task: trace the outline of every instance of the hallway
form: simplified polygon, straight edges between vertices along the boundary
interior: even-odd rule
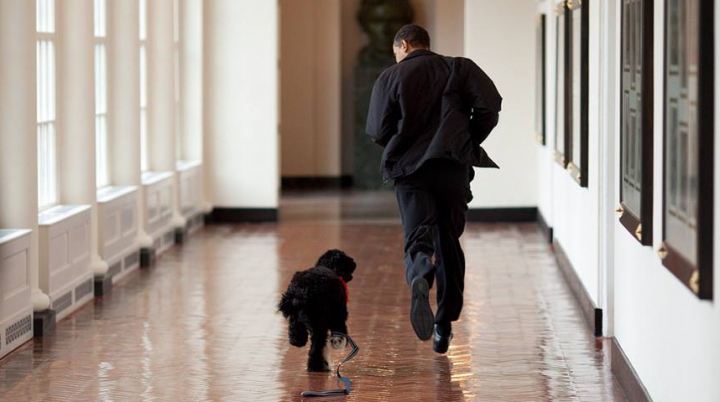
[[[401,229],[393,219],[362,222],[358,220],[303,220],[300,212],[292,219],[282,219],[280,224],[207,226],[163,255],[154,266],[129,277],[108,296],[95,301],[60,323],[51,335],[34,339],[0,362],[0,401],[134,400],[185,401],[275,401],[300,400],[301,390],[337,388],[333,375],[304,372],[307,349],[290,348],[285,337],[286,325],[274,306],[294,271],[309,267],[323,250],[338,247],[354,257],[359,266],[350,287],[350,334],[360,347],[359,355],[342,369],[353,385],[352,395],[325,400],[382,401],[625,401],[624,396],[587,327],[541,233],[534,224],[508,225],[470,224],[463,239],[468,263],[465,309],[447,357],[434,354],[430,343],[418,342],[409,324],[409,294],[401,267]],[[345,353],[333,352],[336,363]],[[298,211],[298,200],[289,203]]]

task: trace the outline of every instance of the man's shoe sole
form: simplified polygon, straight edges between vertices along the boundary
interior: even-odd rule
[[[433,336],[434,316],[429,303],[429,286],[427,281],[423,278],[415,278],[411,285],[412,291],[411,318],[411,323],[415,332],[419,339],[424,340],[428,340]]]

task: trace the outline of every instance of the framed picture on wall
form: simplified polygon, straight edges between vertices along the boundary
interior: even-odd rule
[[[589,78],[588,60],[589,48],[589,0],[567,0],[568,20],[566,27],[569,31],[568,42],[566,46],[569,64],[568,72],[569,78],[566,102],[566,111],[569,115],[569,121],[567,141],[567,168],[573,178],[583,187],[588,187],[588,112]]]
[[[653,193],[653,6],[654,0],[622,0],[621,69],[620,153],[620,205],[617,210],[621,224],[643,245],[652,245]]]
[[[663,240],[659,253],[664,265],[684,284],[701,299],[713,298],[714,131],[714,17],[714,0],[665,0],[664,38],[665,58],[664,87],[663,228]]]
[[[566,108],[568,72],[567,65],[567,40],[569,32],[567,28],[568,18],[568,11],[565,0],[557,4],[555,11],[555,28],[556,35],[555,40],[556,48],[555,79],[556,83],[555,88],[555,122],[553,159],[564,168],[567,166],[567,151],[566,147],[567,143],[568,119]]]
[[[536,113],[535,118],[536,138],[539,144],[544,145],[546,144],[546,78],[546,18],[545,14],[540,14],[537,19],[536,26]]]

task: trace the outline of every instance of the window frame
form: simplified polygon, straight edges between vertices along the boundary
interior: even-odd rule
[[[108,75],[107,50],[107,25],[108,21],[107,14],[107,0],[93,0],[94,26],[95,88],[95,129],[96,151],[96,188],[98,189],[110,185],[109,157],[108,144]]]
[[[35,28],[36,38],[36,104],[38,184],[38,193],[37,204],[39,212],[49,209],[59,203],[59,181],[57,159],[57,129],[58,125],[57,98],[57,0],[36,0],[36,24]],[[47,139],[42,137],[47,135]]]
[[[149,90],[148,83],[148,63],[147,59],[148,37],[148,13],[147,0],[138,0],[139,4],[139,49],[140,57],[139,61],[140,79],[140,97],[139,101],[140,117],[140,164],[141,172],[145,172],[150,170],[150,143],[148,127],[148,94]]]

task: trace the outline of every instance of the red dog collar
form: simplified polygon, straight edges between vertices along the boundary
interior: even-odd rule
[[[342,284],[343,284],[346,296],[346,304],[350,303],[349,302],[349,291],[347,283],[346,283],[342,277],[339,277]]]

